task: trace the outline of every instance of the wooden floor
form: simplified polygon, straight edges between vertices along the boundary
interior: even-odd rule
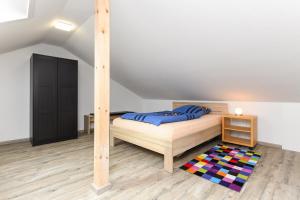
[[[35,147],[31,147],[29,143],[24,143],[0,146],[0,199],[37,200],[51,199],[72,200],[86,199],[90,200],[111,199],[135,199],[139,200],[156,199],[199,199],[219,200],[230,199],[247,199],[251,200],[260,199],[285,199],[289,200],[300,199],[300,153],[291,152],[268,147],[258,146],[256,151],[261,152],[263,156],[242,192],[238,193],[221,186],[212,183],[206,180],[178,169],[180,165],[213,146],[216,142],[209,143],[202,147],[198,147],[184,154],[179,158],[175,160],[175,173],[171,175],[163,170],[163,159],[161,155],[152,152],[127,143],[123,143],[111,149],[111,179],[112,189],[98,197],[91,189],[93,160],[93,141],[92,136],[84,136],[80,139]]]

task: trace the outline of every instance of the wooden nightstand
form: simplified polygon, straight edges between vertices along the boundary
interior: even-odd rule
[[[222,141],[239,145],[251,147],[255,147],[255,146],[257,142],[257,118],[256,116],[244,115],[240,116],[234,115],[224,115],[222,118]]]

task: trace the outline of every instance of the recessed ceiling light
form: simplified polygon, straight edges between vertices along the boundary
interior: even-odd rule
[[[28,18],[28,14],[29,10],[30,0],[3,0],[1,1],[0,12],[0,23],[12,21],[17,20],[24,19]]]
[[[55,28],[65,31],[71,31],[75,29],[75,25],[69,22],[61,20],[59,20],[55,22],[54,25]]]

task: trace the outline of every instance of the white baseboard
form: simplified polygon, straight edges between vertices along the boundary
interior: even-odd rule
[[[25,142],[29,142],[31,140],[29,138],[26,138],[22,139],[18,139],[14,140],[4,141],[0,142],[0,146],[4,145],[13,144]]]
[[[271,143],[266,142],[262,142],[258,141],[257,143],[260,145],[274,148],[278,148],[283,149],[282,146],[282,145]]]

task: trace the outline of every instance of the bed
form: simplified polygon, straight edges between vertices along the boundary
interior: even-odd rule
[[[224,103],[212,103],[178,102],[173,102],[173,109],[185,105],[197,105],[206,107],[211,109],[211,113],[200,118],[192,120],[179,122],[169,123],[157,126],[146,123],[135,121],[118,118],[114,120],[110,128],[110,145],[115,146],[115,140],[118,139],[131,143],[156,152],[164,155],[164,169],[172,174],[173,170],[173,157],[178,155],[200,144],[216,137],[221,134],[221,115],[228,113],[228,106]]]

